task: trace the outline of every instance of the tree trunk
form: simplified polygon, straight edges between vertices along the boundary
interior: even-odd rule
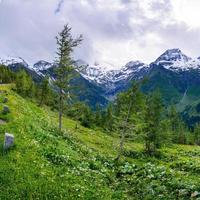
[[[128,111],[124,124],[123,129],[121,133],[120,146],[118,155],[116,159],[114,159],[118,161],[123,153],[124,149],[124,144],[126,131],[128,122],[130,115],[130,113],[132,105],[132,99],[131,99],[129,104]]]
[[[42,93],[42,95],[40,101],[39,106],[42,106],[43,104],[44,98]]]
[[[62,89],[60,89],[59,96],[59,132],[63,131],[62,130],[62,119],[63,105],[62,107],[63,103],[62,94]]]

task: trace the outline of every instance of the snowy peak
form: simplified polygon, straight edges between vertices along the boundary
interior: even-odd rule
[[[100,85],[106,83],[104,82],[111,81],[109,80],[113,77],[110,77],[113,72],[117,70],[113,70],[110,69],[114,67],[107,63],[100,64],[96,62],[94,64],[90,65],[87,63],[81,60],[77,60],[75,63],[76,66],[78,67],[77,70],[84,78],[88,80],[96,83]]]
[[[181,50],[177,48],[178,49],[170,49],[165,52],[154,62],[152,64],[160,65],[167,69],[174,71],[184,71],[192,69],[200,69],[200,57],[195,59],[193,59],[185,55]]]
[[[115,87],[116,84],[122,81],[126,81],[133,78],[138,79],[142,78],[146,72],[146,69],[149,68],[149,65],[142,63],[144,62],[136,61],[131,61],[117,70],[111,68],[115,68],[112,66],[107,66],[110,64],[102,63],[104,64],[95,63],[94,65],[90,65],[82,61],[78,60],[76,64],[79,68],[78,70],[82,76],[86,79],[99,85],[105,88],[111,88]]]
[[[125,66],[121,68],[121,70],[126,71],[126,70],[137,71],[144,67],[148,67],[148,65],[140,61],[132,61],[128,62]]]
[[[12,57],[8,56],[10,57],[2,58],[0,56],[0,64],[6,65],[6,66],[18,64],[24,65],[23,66],[28,68],[28,66],[29,66],[25,60],[20,57]]]
[[[34,64],[32,68],[37,72],[43,71],[48,69],[54,66],[54,64],[47,62],[43,60],[42,60],[38,61],[38,62]]]
[[[170,49],[164,52],[164,53],[154,62],[158,64],[165,63],[173,63],[177,61],[184,63],[189,62],[187,61],[191,60],[191,58],[187,56],[183,53],[182,52],[180,49],[176,48],[174,49]]]
[[[115,71],[116,73],[114,75],[114,79],[115,83],[117,81],[126,80],[134,77],[135,79],[139,79],[143,77],[145,72],[149,67],[150,66],[140,61],[131,61],[129,62],[119,70]]]

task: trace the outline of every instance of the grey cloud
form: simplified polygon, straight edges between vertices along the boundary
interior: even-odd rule
[[[64,0],[60,0],[58,3],[58,5],[56,9],[55,10],[55,14],[59,13],[60,12],[64,2]]]
[[[171,14],[172,6],[169,0],[152,0],[150,6],[150,11],[156,14],[153,18],[145,14],[145,10],[140,4],[141,0],[88,0],[84,3],[80,0],[50,0],[28,0],[5,0],[0,5],[0,56],[4,54],[9,54],[23,57],[32,63],[40,59],[46,59],[50,61],[54,60],[56,48],[55,37],[62,28],[65,23],[69,23],[72,27],[73,35],[83,34],[84,38],[83,44],[74,52],[74,58],[80,58],[92,62],[96,59],[104,58],[105,53],[102,49],[98,49],[97,46],[105,45],[105,49],[109,49],[113,46],[120,44],[123,50],[131,43],[130,51],[121,55],[121,59],[129,61],[129,59],[139,59],[133,56],[139,52],[143,53],[142,59],[149,61],[159,54],[157,53],[167,48],[180,47],[187,52],[196,55],[200,44],[198,37],[200,30],[189,30],[186,24],[176,22],[169,18]],[[146,41],[150,33],[160,38],[161,42]],[[111,60],[116,57],[118,49],[116,47],[109,55]],[[112,4],[117,2],[120,6],[115,8]],[[151,43],[152,51],[149,53],[149,43]],[[170,20],[170,24],[164,23]]]

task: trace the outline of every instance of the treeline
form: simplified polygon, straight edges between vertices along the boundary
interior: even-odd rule
[[[185,124],[174,106],[167,108],[163,105],[162,98],[158,90],[148,95],[143,94],[140,89],[142,83],[134,83],[130,89],[126,92],[118,94],[118,95],[114,102],[109,104],[106,108],[102,108],[100,105],[96,105],[96,109],[92,110],[88,105],[83,102],[71,102],[70,105],[66,103],[63,110],[63,114],[66,115],[75,120],[80,121],[81,125],[90,128],[99,128],[110,134],[116,133],[121,134],[123,133],[125,139],[130,138],[139,141],[144,141],[146,150],[150,152],[154,151],[162,145],[167,143],[188,144],[193,144],[200,145],[200,124],[197,124],[191,131]],[[13,89],[19,94],[24,97],[34,99],[40,105],[45,105],[50,106],[53,110],[58,110],[58,96],[50,83],[49,77],[45,77],[41,83],[35,83],[31,77],[26,71],[22,70],[14,73],[7,67],[2,65],[0,68],[0,83],[15,83],[15,87]]]
[[[5,83],[10,83],[14,81],[15,79],[15,73],[10,70],[9,68],[4,66],[5,65],[0,65],[0,84]]]
[[[52,88],[50,85],[49,81],[49,77],[44,77],[44,79],[39,83],[34,82],[31,76],[24,70],[20,70],[16,72],[12,72],[7,66],[1,65],[0,68],[0,83],[3,84],[14,83],[13,90],[14,90],[20,95],[23,97],[29,98],[35,101],[40,105],[45,105],[50,106],[53,108],[51,109],[56,109],[56,93]]]
[[[95,109],[97,110],[93,111],[83,103],[75,104],[68,109],[67,115],[76,120],[80,121],[82,125],[91,128],[100,128],[109,134],[119,133],[118,134],[121,138],[120,144],[121,148],[121,155],[122,153],[125,140],[133,140],[144,143],[145,149],[148,154],[154,154],[158,149],[164,145],[173,144],[181,144],[200,145],[200,124],[197,124],[193,129],[189,129],[182,119],[175,106],[165,107],[162,101],[162,97],[158,90],[147,95],[141,92],[140,88],[143,83],[134,83],[130,89],[126,92],[119,94],[114,102],[108,105],[106,109],[102,109],[98,104]]]

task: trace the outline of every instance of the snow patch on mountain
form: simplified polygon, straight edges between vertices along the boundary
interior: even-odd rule
[[[100,84],[105,81],[105,78],[109,78],[110,74],[110,72],[114,71],[109,69],[114,67],[104,63],[103,64],[95,63],[91,65],[81,60],[77,60],[75,63],[75,64],[77,67],[77,71],[86,79],[90,81],[93,81],[97,83],[98,84]]]
[[[150,64],[146,64],[140,61],[131,61],[126,64],[119,69],[116,70],[114,66],[108,63],[99,63],[89,64],[82,60],[77,60],[74,65],[76,70],[80,73],[82,77],[93,83],[98,85],[106,89],[110,89],[112,90],[127,82],[131,80],[137,80],[141,79],[148,74],[152,64],[156,65],[160,65],[166,69],[178,72],[179,71],[184,71],[192,69],[196,69],[200,71],[200,57],[193,59],[187,56],[179,49],[175,48],[176,49],[170,49],[164,52],[161,56],[156,59],[156,61]],[[51,68],[57,65],[54,63],[47,62],[43,60],[39,61],[33,65],[29,65],[20,57],[7,57],[5,58],[0,58],[0,63],[6,65],[10,66],[14,66],[15,64],[19,65],[19,64],[30,69],[35,71],[38,75],[44,76],[44,72]]]
[[[54,64],[52,63],[47,62],[43,60],[41,60],[39,61],[33,65],[32,69],[36,71],[36,72],[40,72],[48,69],[54,66]]]
[[[187,56],[179,49],[169,49],[158,58],[153,64],[160,65],[161,65],[165,68],[174,71],[185,71],[193,69],[200,69],[200,60],[199,58],[193,59]]]
[[[94,82],[99,85],[107,87],[114,87],[113,84],[122,80],[126,80],[133,76],[133,74],[134,74],[138,73],[141,69],[146,68],[150,67],[149,66],[139,61],[131,61],[124,66],[120,69],[118,70],[114,70],[114,66],[109,66],[104,63],[103,64],[99,64],[95,63],[94,65],[90,65],[84,62],[80,61],[77,61],[79,69],[78,70],[83,77],[88,80]]]
[[[6,57],[2,58],[0,56],[0,64],[6,65],[7,66],[16,64],[20,64],[23,65],[23,66],[28,68],[30,66],[28,64],[23,58],[19,57],[15,57],[7,56],[9,57],[4,58]]]

